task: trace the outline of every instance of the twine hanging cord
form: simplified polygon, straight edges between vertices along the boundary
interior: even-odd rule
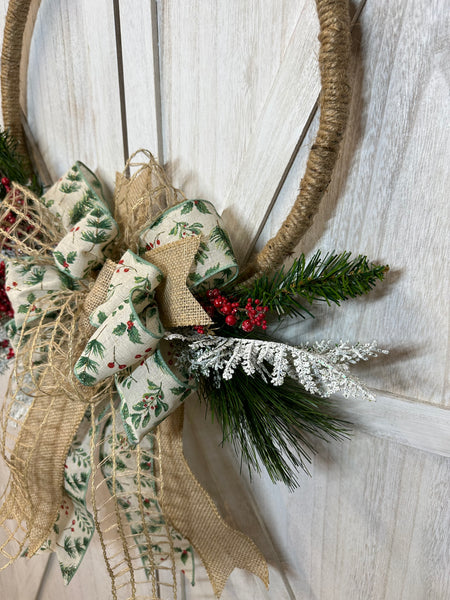
[[[319,39],[320,43],[319,66],[321,75],[320,120],[317,135],[310,152],[305,173],[300,185],[300,190],[291,210],[278,232],[250,262],[243,274],[243,280],[275,269],[289,256],[310,226],[331,179],[332,172],[337,159],[339,147],[347,124],[350,95],[347,72],[350,54],[350,24],[348,0],[316,0],[320,29]],[[1,66],[2,102],[4,125],[19,142],[20,150],[27,154],[26,143],[21,122],[20,107],[20,63],[28,58],[23,51],[23,39],[28,16],[34,0],[10,0],[6,17]]]

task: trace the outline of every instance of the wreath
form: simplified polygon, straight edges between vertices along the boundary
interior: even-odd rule
[[[66,584],[70,582],[85,554],[95,529],[99,536],[112,585],[112,597],[137,597],[140,580],[156,599],[160,580],[175,594],[177,566],[193,576],[194,554],[198,554],[206,568],[215,594],[219,597],[229,575],[236,566],[252,571],[268,585],[268,567],[262,554],[249,538],[226,524],[191,471],[182,453],[183,405],[198,396],[250,471],[266,470],[273,482],[296,487],[298,468],[307,470],[315,438],[345,438],[350,425],[336,415],[334,393],[371,399],[370,391],[349,370],[350,365],[383,352],[375,343],[346,344],[327,341],[289,345],[276,339],[272,325],[281,320],[311,316],[316,302],[337,303],[368,293],[384,276],[388,267],[370,263],[366,256],[352,257],[349,252],[318,252],[308,259],[301,253],[288,268],[283,263],[308,228],[330,180],[347,119],[349,92],[346,73],[350,45],[347,1],[316,0],[320,24],[321,113],[319,129],[294,206],[276,236],[246,266],[237,263],[225,223],[208,200],[187,198],[172,186],[162,168],[147,150],[134,154],[117,177],[113,203],[109,202],[95,173],[78,161],[43,194],[38,171],[29,169],[37,150],[28,155],[18,107],[20,46],[31,1],[10,0],[2,59],[2,100],[6,130],[0,134],[0,234],[2,251],[0,304],[3,365],[15,358],[2,417],[1,451],[11,474],[0,511],[4,539],[0,547],[6,566],[19,556],[48,551],[56,552]],[[86,504],[89,490],[92,509]]]

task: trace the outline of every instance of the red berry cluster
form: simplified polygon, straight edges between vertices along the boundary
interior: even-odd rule
[[[11,304],[5,290],[5,265],[4,261],[0,261],[0,321],[7,320],[13,318],[14,314]],[[14,352],[7,339],[3,339],[5,340],[0,341],[0,348],[5,350],[8,349],[8,353],[6,354],[6,358],[10,359],[14,357]]]
[[[249,333],[256,327],[260,327],[265,330],[267,328],[267,324],[265,316],[268,310],[268,306],[262,306],[259,299],[254,300],[249,298],[246,305],[243,308],[237,300],[231,299],[220,293],[219,289],[212,289],[207,292],[207,296],[211,304],[205,308],[206,312],[213,318],[215,310],[225,317],[225,323],[229,326],[239,326],[244,332]],[[196,327],[197,333],[205,333],[202,327]]]

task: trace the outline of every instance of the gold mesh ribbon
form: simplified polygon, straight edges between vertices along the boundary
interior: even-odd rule
[[[133,530],[133,522],[124,517],[117,460],[121,451],[114,446],[116,436],[112,378],[92,388],[81,386],[73,373],[73,366],[94,329],[89,322],[89,314],[104,301],[115,263],[107,260],[95,282],[91,282],[88,289],[59,292],[41,299],[42,311],[36,320],[28,313],[18,346],[16,363],[2,415],[1,451],[12,473],[0,512],[0,524],[7,536],[0,544],[0,554],[10,563],[28,547],[28,556],[37,552],[45,541],[56,518],[63,490],[64,463],[73,438],[89,405],[92,419],[91,457],[94,515],[112,585],[113,599],[118,598],[119,590],[130,590],[126,598],[135,599],[139,571],[144,568],[151,580],[152,599],[160,598],[160,580],[168,572],[173,580],[164,584],[176,594],[173,545],[169,525],[174,527],[192,543],[204,562],[215,593],[219,596],[231,571],[236,567],[249,569],[268,584],[267,565],[259,550],[246,536],[225,524],[211,499],[192,474],[184,458],[182,446],[183,413],[179,410],[166,420],[151,438],[151,450],[145,450],[156,468],[152,476],[154,500],[162,510],[163,522],[160,533],[151,535],[144,516],[149,514],[141,493],[142,448],[126,449],[136,465],[128,475],[134,475],[138,487],[134,492],[139,500],[140,529]],[[115,217],[121,228],[122,237],[116,245],[115,256],[119,256],[127,244],[136,251],[137,233],[160,212],[184,199],[181,193],[170,186],[160,166],[147,153],[148,163],[128,163],[125,173],[134,168],[133,176],[118,175]],[[13,198],[5,202],[1,222],[11,208],[18,214],[14,228],[6,237],[6,243],[19,243],[21,252],[39,262],[48,262],[48,250],[61,240],[63,232],[57,220],[24,189],[20,189],[24,199],[23,208],[18,210]],[[113,472],[106,478],[111,500],[101,499],[101,484],[96,483],[94,475],[98,470],[97,448],[111,442],[111,454],[100,462],[110,461]],[[113,416],[113,432],[107,439],[99,440],[94,421],[105,403],[110,405],[110,412]],[[177,267],[179,248],[174,244],[174,253],[165,256],[162,250],[153,254],[163,270]],[[14,417],[12,408],[21,393],[31,396],[32,402],[24,419]],[[99,502],[105,507],[111,501],[114,508],[104,519],[100,518]],[[170,291],[170,286],[161,291],[160,302]],[[183,293],[179,304],[186,310],[186,299]],[[172,323],[177,314],[166,314],[167,320]],[[147,567],[137,566],[136,560],[147,561]],[[42,364],[35,358],[44,354],[47,360]],[[145,550],[138,542],[145,533]],[[35,227],[29,232],[30,220]]]

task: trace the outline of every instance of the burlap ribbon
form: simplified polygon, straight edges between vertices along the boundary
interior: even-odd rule
[[[149,183],[147,175],[127,181],[122,179],[117,191],[118,205],[114,220],[110,216],[93,179],[88,180],[89,195],[68,205],[65,197],[75,191],[81,170],[83,183],[93,174],[79,166],[43,198],[43,204],[56,215],[68,233],[55,240],[54,265],[38,250],[38,259],[24,276],[28,276],[37,265],[41,270],[27,290],[26,301],[18,281],[20,262],[11,261],[8,282],[17,313],[25,317],[19,320],[18,362],[27,363],[35,386],[34,399],[17,437],[15,446],[8,460],[12,474],[8,496],[0,511],[0,523],[13,517],[18,524],[26,523],[29,556],[43,545],[55,520],[61,500],[64,463],[70,445],[85,413],[87,403],[97,403],[111,394],[113,378],[96,364],[90,379],[80,377],[79,360],[97,346],[97,358],[105,358],[106,368],[116,371],[116,385],[122,396],[122,416],[129,439],[135,443],[149,430],[126,418],[143,392],[141,370],[152,366],[179,382],[180,373],[174,371],[160,347],[142,362],[140,353],[129,349],[138,340],[144,344],[143,333],[154,333],[146,327],[155,304],[161,307],[164,326],[194,325],[201,313],[185,283],[202,288],[219,286],[234,277],[237,271],[229,240],[211,204],[198,200],[187,200],[175,204],[145,227],[137,241],[135,236],[136,216],[142,230],[144,215],[142,200]],[[179,408],[163,423],[159,435],[162,477],[161,504],[165,518],[191,542],[203,559],[216,594],[220,595],[227,578],[234,567],[247,568],[262,578],[267,585],[267,566],[257,547],[245,536],[225,525],[210,498],[191,473],[182,453],[182,412]],[[145,285],[136,286],[132,277],[114,301],[114,277],[125,263],[106,262],[90,291],[67,289],[67,278],[85,280],[92,268],[105,258],[105,250],[113,256],[123,247],[119,241],[136,240],[134,263],[148,268],[140,254],[153,262],[155,273],[163,273],[165,282],[154,299],[153,292],[159,281],[148,286],[149,279],[144,275]],[[110,360],[98,350],[100,329],[107,332],[104,342],[120,330],[127,344],[121,350],[124,362]],[[142,321],[142,307],[133,306],[136,319],[117,322],[117,314],[125,299],[132,306],[136,293],[145,290],[151,300],[145,304],[146,322]],[[185,379],[173,395],[180,400],[172,403],[165,416],[177,408],[191,390]],[[33,357],[43,358],[42,365],[36,370]],[[140,326],[138,338],[127,333]],[[160,399],[164,389],[158,380]],[[28,369],[22,368],[22,382]],[[125,193],[128,185],[132,199]],[[59,281],[55,280],[55,265]],[[133,214],[135,218],[123,219]]]

